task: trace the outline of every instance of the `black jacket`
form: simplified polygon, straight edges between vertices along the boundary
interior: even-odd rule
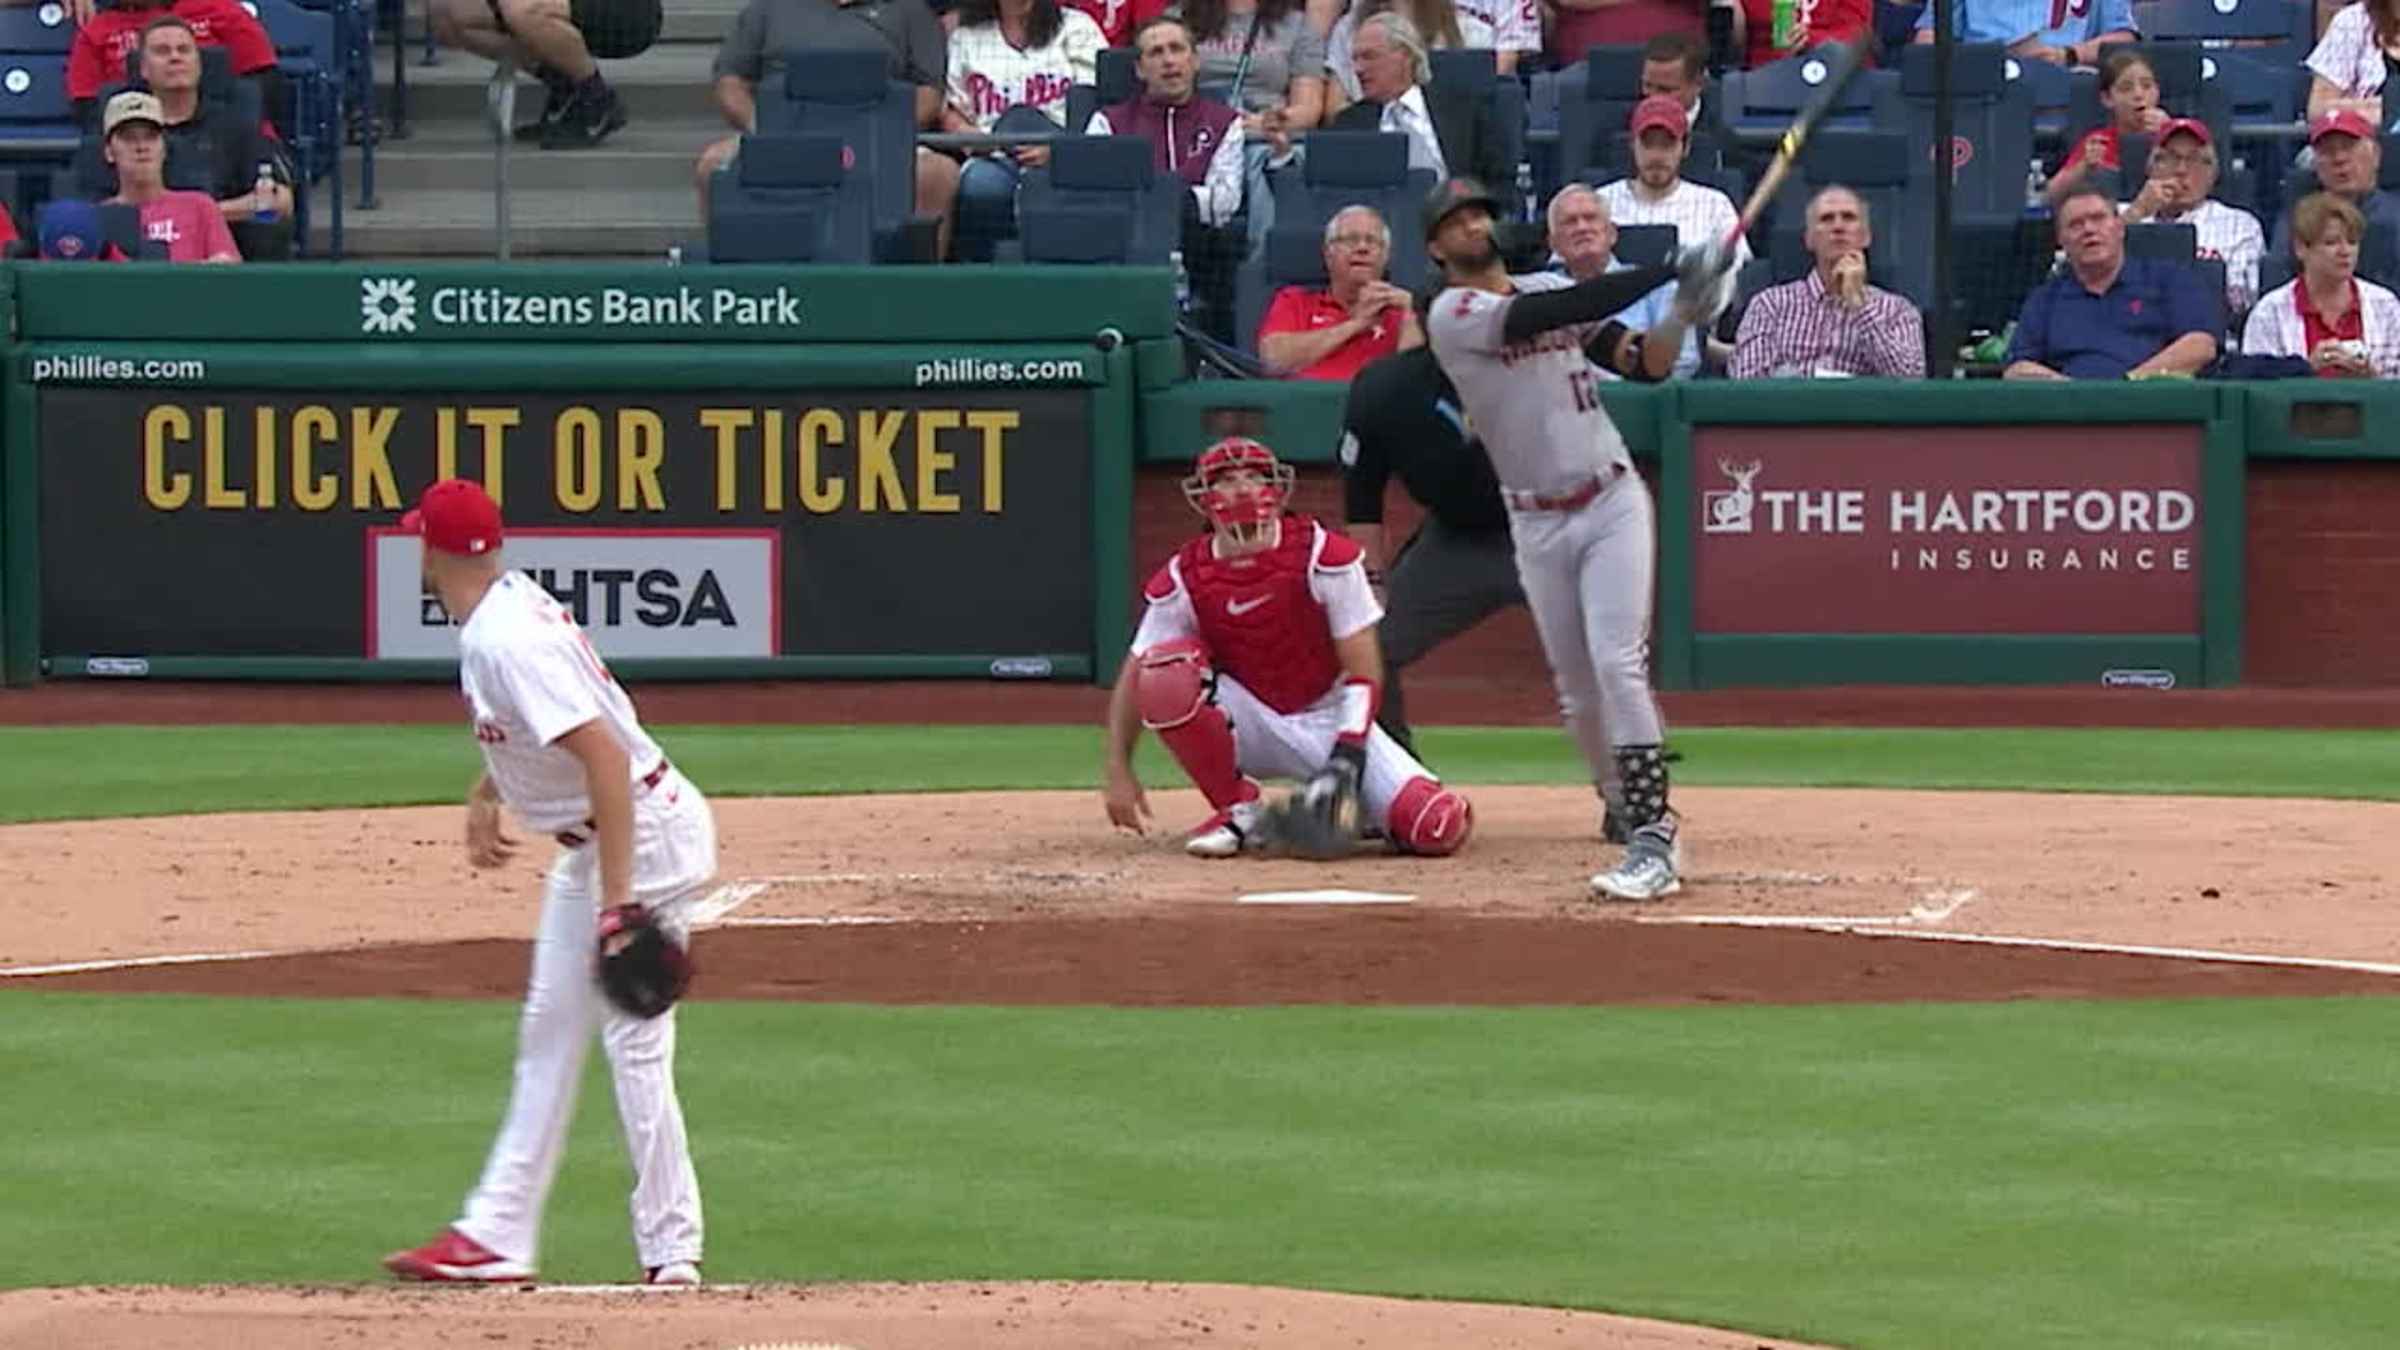
[[[1514,187],[1514,166],[1507,164],[1498,126],[1491,118],[1488,101],[1433,86],[1420,86],[1449,176],[1472,176],[1493,192],[1505,195]],[[1330,130],[1373,131],[1380,129],[1383,104],[1364,100],[1347,106],[1332,122]]]

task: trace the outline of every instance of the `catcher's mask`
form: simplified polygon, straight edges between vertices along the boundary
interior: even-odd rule
[[[1252,546],[1267,541],[1294,490],[1294,468],[1278,460],[1273,451],[1256,440],[1231,436],[1214,443],[1199,456],[1193,473],[1183,481],[1185,499],[1220,533],[1239,545]]]

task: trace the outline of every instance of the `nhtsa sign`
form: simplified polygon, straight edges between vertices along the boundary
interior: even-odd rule
[[[779,533],[771,530],[536,529],[509,532],[505,563],[530,575],[569,610],[605,656],[619,658],[774,656],[778,650]],[[421,584],[421,541],[394,529],[369,530],[367,656],[384,659],[456,659],[458,652],[456,631],[440,604]]]
[[[804,317],[800,299],[786,284],[751,291],[728,285],[701,286],[678,284],[644,288],[617,286],[548,291],[497,285],[422,287],[415,277],[362,277],[359,299],[361,333],[402,337],[457,328],[519,330],[611,328],[779,331],[800,332]]]

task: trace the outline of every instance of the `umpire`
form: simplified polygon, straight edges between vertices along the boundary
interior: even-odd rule
[[[1525,604],[1506,511],[1489,457],[1468,426],[1456,393],[1429,346],[1423,345],[1378,359],[1358,373],[1349,390],[1339,457],[1344,470],[1345,530],[1364,548],[1370,580],[1382,591],[1386,612],[1379,631],[1385,670],[1379,721],[1387,733],[1415,754],[1402,688],[1402,670],[1437,646],[1506,607]],[[1420,527],[1398,550],[1385,571],[1385,487],[1394,475],[1426,514]],[[1623,843],[1613,784],[1603,784],[1604,838]],[[1420,323],[1432,297],[1430,290],[1416,298]]]

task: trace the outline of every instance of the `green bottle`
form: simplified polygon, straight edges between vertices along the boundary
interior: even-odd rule
[[[1771,40],[1774,49],[1780,52],[1794,52],[1801,44],[1802,36],[1799,0],[1773,0],[1772,13]]]

